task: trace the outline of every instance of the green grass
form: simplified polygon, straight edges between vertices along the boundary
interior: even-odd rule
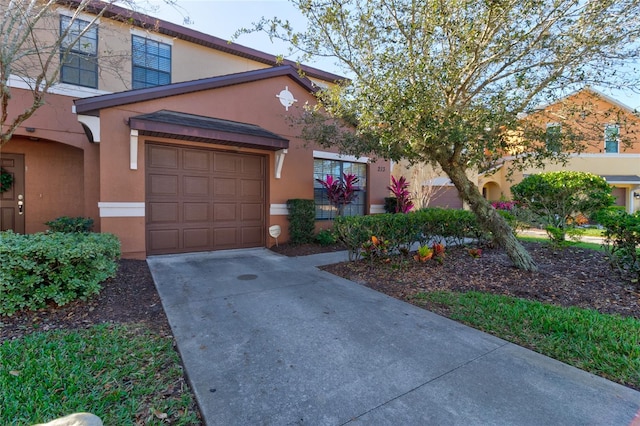
[[[575,247],[588,249],[600,251],[604,251],[603,245],[599,243],[585,242],[581,241],[577,242],[567,240],[565,244],[569,247]],[[538,242],[548,243],[549,239],[544,236],[523,236],[519,235],[517,238],[522,241],[529,242]]]
[[[47,421],[78,411],[92,412],[101,418],[105,425],[164,424],[163,417],[177,425],[190,425],[199,423],[196,413],[190,410],[194,405],[190,392],[175,392],[182,385],[183,373],[178,355],[173,348],[171,339],[153,334],[141,327],[133,326],[99,325],[86,330],[73,331],[65,330],[38,332],[0,344],[0,388],[3,392],[0,407],[0,425],[28,425]]]
[[[600,314],[596,311],[573,307],[567,308],[506,296],[475,292],[463,293],[447,292],[417,293],[412,301],[420,306],[429,303],[447,307],[451,318],[509,341],[528,348],[576,367],[628,386],[640,389],[640,320],[613,315]]]

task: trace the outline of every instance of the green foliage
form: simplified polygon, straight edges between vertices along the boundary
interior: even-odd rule
[[[589,217],[597,211],[613,204],[614,199],[611,193],[611,188],[602,177],[586,172],[560,171],[530,175],[511,188],[515,200],[542,220],[552,241],[560,245],[565,239],[566,230],[574,228],[576,223],[582,215]]]
[[[640,323],[638,319],[602,314],[596,311],[573,307],[568,308],[505,296],[474,292],[463,293],[441,292],[416,294],[414,301],[418,304],[431,303],[446,307],[451,318],[533,350],[579,368],[631,387],[640,388]]]
[[[0,233],[0,315],[10,315],[22,309],[33,310],[44,307],[50,300],[61,306],[79,298],[85,300],[88,296],[98,293],[101,288],[100,283],[110,277],[114,277],[117,270],[116,261],[120,254],[120,245],[118,239],[112,234],[51,233],[45,234],[41,233],[22,235],[9,231]]]
[[[402,214],[381,214],[365,216],[337,217],[334,222],[334,231],[338,238],[348,248],[350,260],[359,258],[361,248],[374,236],[385,241],[386,247],[390,253],[407,252],[413,244],[427,245],[433,241],[451,244],[463,244],[466,238],[485,240],[487,236],[478,226],[474,215],[470,212],[464,210],[433,208],[429,208]]]
[[[621,276],[639,285],[640,283],[640,212],[629,214],[622,210],[614,208],[600,210],[595,216],[598,223],[605,227],[605,235],[606,250],[610,264]]]
[[[300,199],[291,199],[287,201],[289,226],[289,236],[291,244],[300,244],[309,243],[314,241],[315,225],[315,205],[314,200]]]
[[[4,169],[0,167],[0,193],[2,193],[10,189],[13,183],[13,175],[8,172]]]
[[[191,410],[195,404],[189,392],[175,392],[175,387],[180,384],[183,374],[179,357],[173,347],[171,338],[162,337],[135,326],[98,325],[86,330],[36,332],[15,340],[4,341],[0,345],[0,386],[2,390],[2,408],[0,412],[0,425],[32,425],[80,411],[89,411],[100,417],[106,425],[127,425],[140,424],[160,426],[164,424],[181,425],[200,424],[197,414]],[[153,413],[166,414],[167,420],[161,420]]]
[[[45,225],[49,226],[51,232],[57,232],[70,233],[77,232],[86,233],[91,232],[94,222],[93,218],[77,217],[72,217],[62,216],[45,223]]]
[[[327,246],[335,244],[337,242],[337,238],[336,235],[330,230],[326,229],[318,232],[318,233],[315,237],[315,242],[323,246]]]
[[[384,200],[384,209],[385,213],[395,213],[397,209],[398,201],[396,197],[385,197]]]

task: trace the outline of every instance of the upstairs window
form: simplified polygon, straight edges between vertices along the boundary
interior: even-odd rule
[[[171,46],[167,44],[145,38],[140,36],[132,35],[132,88],[137,89],[148,87],[152,87],[171,83]]]
[[[558,153],[561,151],[562,146],[561,131],[561,127],[560,123],[548,123],[546,127],[546,137],[545,141],[547,150]]]
[[[605,153],[618,153],[619,147],[619,136],[620,130],[619,125],[615,124],[610,124],[605,127],[604,137],[605,141]]]
[[[62,40],[60,56],[62,64],[60,77],[61,82],[81,86],[93,88],[98,88],[98,63],[97,59],[98,39],[98,31],[96,26],[90,26],[90,22],[61,15],[60,18],[60,34],[68,33]]]
[[[315,179],[325,180],[328,174],[338,179],[343,179],[343,174],[353,174],[359,179],[357,185],[359,189],[356,199],[344,208],[343,216],[365,215],[366,193],[366,175],[367,165],[363,163],[326,159],[320,159],[316,158],[314,161],[314,195],[317,220],[332,219],[337,216],[337,210],[329,201],[326,193],[326,189],[318,182]]]

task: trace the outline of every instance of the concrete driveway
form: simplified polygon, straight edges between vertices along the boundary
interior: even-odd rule
[[[345,253],[288,258],[262,248],[194,254],[150,257],[148,261],[181,354],[190,381],[207,425],[506,425],[621,425],[640,424],[640,393],[611,382],[322,271],[314,266],[346,259]]]

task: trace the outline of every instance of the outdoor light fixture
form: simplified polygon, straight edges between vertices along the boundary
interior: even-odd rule
[[[634,198],[639,199],[640,199],[640,192],[634,192],[633,194]]]

